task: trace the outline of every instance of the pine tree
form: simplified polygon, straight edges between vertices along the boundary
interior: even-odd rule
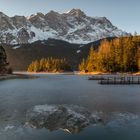
[[[93,71],[112,72],[135,72],[139,70],[140,68],[140,37],[136,36],[131,36],[129,37],[123,37],[111,40],[112,41],[108,41],[106,40],[102,41],[97,51],[96,52],[91,48],[89,55],[86,60],[83,60],[79,66],[79,68],[82,72],[84,69],[84,71],[88,70],[89,72]]]
[[[46,58],[48,59],[43,58],[40,60],[36,60],[31,63],[28,68],[28,71],[31,72],[55,72],[66,71],[70,71],[72,70],[70,65],[69,64],[66,60],[67,59],[55,59],[51,57],[52,58]]]
[[[87,61],[86,71],[87,69],[89,73],[90,72],[93,72],[95,69],[95,64],[94,59],[95,61],[95,55],[93,47],[91,47]]]
[[[7,61],[7,57],[4,49],[1,45],[0,47],[0,73],[5,73],[7,69],[6,66],[8,65]]]
[[[85,71],[86,67],[85,60],[84,58],[81,63],[79,65],[79,70],[81,71]]]

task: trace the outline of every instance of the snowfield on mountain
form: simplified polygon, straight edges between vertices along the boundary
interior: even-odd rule
[[[1,12],[0,13],[0,36],[3,36],[0,41],[9,44],[22,44],[31,43],[40,40],[46,40],[49,38],[57,39],[66,41],[70,43],[85,44],[101,39],[109,37],[115,37],[126,36],[129,34],[128,33],[120,29],[119,29],[115,26],[105,17],[91,17],[87,16],[84,12],[79,9],[72,9],[72,10],[66,13],[62,13],[62,14],[59,13],[54,11],[50,11],[50,12],[46,14],[40,13],[35,14],[27,17],[21,16],[8,17],[8,16]]]

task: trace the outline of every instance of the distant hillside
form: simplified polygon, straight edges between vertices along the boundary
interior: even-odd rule
[[[87,57],[91,46],[92,46],[96,49],[99,45],[101,41],[101,40],[85,45],[71,44],[67,42],[58,40],[50,39],[46,41],[38,41],[34,43],[30,44],[25,44],[20,47],[18,46],[8,46],[10,47],[5,46],[6,54],[7,52],[8,61],[9,61],[11,66],[13,69],[14,70],[27,70],[27,66],[34,60],[44,58],[50,57],[59,58],[66,58],[72,66],[72,67],[75,71],[78,67],[79,62],[80,63],[82,59]]]

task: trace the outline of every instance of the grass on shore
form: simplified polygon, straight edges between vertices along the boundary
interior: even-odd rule
[[[140,75],[140,72],[132,73],[124,73],[118,72],[114,73],[104,72],[94,71],[96,72],[79,72],[76,74],[81,75],[112,75],[110,74],[115,75],[132,75],[137,76],[135,75]]]

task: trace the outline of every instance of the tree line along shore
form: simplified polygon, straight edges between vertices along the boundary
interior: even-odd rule
[[[102,42],[97,50],[94,50],[92,47],[91,49],[87,58],[88,59],[83,59],[80,65],[79,66],[79,70],[85,72],[98,72],[96,71],[113,73],[118,72],[125,73],[130,72],[132,73],[139,72],[140,68],[140,37],[136,36],[129,36],[131,37],[127,37],[117,38],[110,41],[105,40]]]
[[[134,73],[139,72],[140,68],[140,37],[138,36],[130,36],[128,37],[123,37],[110,40],[103,40],[100,45],[96,50],[92,46],[91,48],[88,56],[85,60],[84,58],[79,65],[79,71],[84,74],[85,73],[95,73],[95,74],[99,72],[102,73],[118,73],[116,72],[125,73]],[[43,58],[39,60],[35,60],[28,66],[27,71],[30,72],[64,72],[73,71],[72,67],[69,63],[69,61],[64,58],[65,59],[60,59],[49,57],[51,58]],[[8,67],[8,64],[5,51],[1,45],[0,47],[0,74],[6,73],[10,73],[12,72],[11,68]]]
[[[101,73],[116,73],[118,72],[123,73],[127,73],[129,72],[134,73],[139,72],[140,68],[140,37],[136,36],[132,36],[128,37],[123,37],[114,39],[110,41],[106,40],[102,41],[100,45],[96,51],[92,46],[89,53],[89,54],[87,58],[82,60],[82,61],[79,65],[79,70],[81,74],[88,73],[95,74],[100,72]],[[28,69],[29,72],[59,72],[70,71],[73,69],[72,68],[66,59],[62,59],[48,58],[47,59],[43,58],[40,60],[33,61],[29,66]]]

